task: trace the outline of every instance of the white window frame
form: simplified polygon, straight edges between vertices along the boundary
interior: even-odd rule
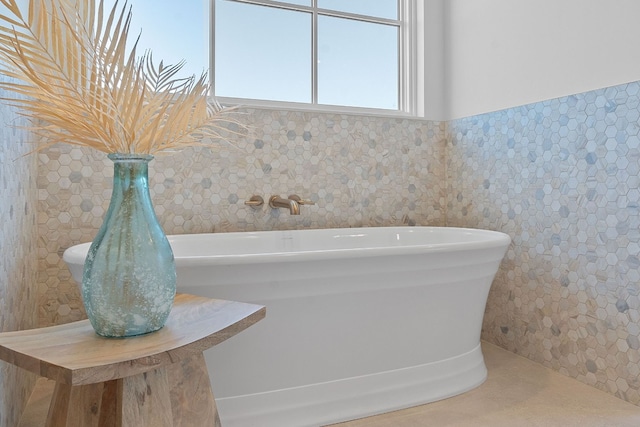
[[[367,115],[408,117],[415,117],[423,115],[424,93],[420,89],[424,87],[424,75],[422,71],[424,62],[424,53],[421,48],[424,44],[421,37],[424,33],[422,16],[424,12],[422,0],[399,0],[399,38],[398,42],[399,62],[398,90],[399,98],[399,110],[317,104],[317,67],[312,63],[313,80],[312,97],[312,103],[304,103],[242,98],[222,97],[216,96],[217,101],[225,105],[240,105],[248,107],[254,107],[300,111],[332,112]],[[210,0],[210,77],[213,87],[215,87],[215,0]],[[236,0],[244,3],[266,5],[291,10],[304,10],[312,12],[317,0],[312,0],[312,7],[296,6],[273,0]],[[313,28],[312,43],[317,44],[317,28]],[[313,49],[314,56],[311,61],[317,62],[317,49]],[[340,16],[359,17],[355,14],[341,13]],[[319,10],[324,14],[331,15],[331,11]],[[318,19],[313,19],[314,27]],[[380,18],[380,22],[389,21]]]

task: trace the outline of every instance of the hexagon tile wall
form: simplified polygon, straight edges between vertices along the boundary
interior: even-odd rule
[[[640,405],[640,299],[640,196],[639,83],[633,83],[444,123],[425,121],[249,109],[247,117],[253,129],[251,137],[233,141],[237,148],[218,151],[195,149],[157,158],[151,165],[152,197],[161,220],[168,233],[407,224],[466,226],[502,230],[514,239],[491,291],[483,327],[483,338],[634,403]],[[60,145],[40,154],[39,190],[40,264],[40,320],[43,325],[68,321],[83,317],[79,296],[60,257],[64,247],[93,238],[109,200],[111,184],[111,164],[101,155]],[[304,207],[300,218],[267,209],[252,211],[242,203],[252,195],[291,194],[313,199],[318,205]]]
[[[33,148],[29,143],[29,133],[15,126],[26,126],[26,120],[19,117],[15,108],[0,103],[0,331],[12,331],[37,327],[36,247],[37,243],[36,212],[36,187],[35,178],[37,164],[35,156],[26,156]],[[0,362],[0,426],[17,426],[22,411],[35,382],[35,376],[4,362]],[[0,97],[11,96],[4,91],[0,91]],[[0,80],[7,80],[6,76],[0,74]]]
[[[220,231],[243,231],[300,228],[316,228],[427,224],[444,225],[444,134],[445,124],[415,120],[263,110],[248,110],[244,116],[251,128],[250,137],[234,139],[233,146],[225,146],[220,150],[200,148],[159,156],[150,164],[150,187],[156,212],[166,232],[172,234]],[[84,315],[79,293],[61,257],[63,250],[76,243],[91,241],[100,225],[111,195],[113,165],[102,153],[61,145],[40,153],[39,191],[40,275],[40,321],[43,326],[81,319]],[[302,207],[301,216],[291,216],[283,210],[273,210],[265,206],[257,211],[243,204],[255,193],[267,199],[272,193],[286,197],[294,193],[313,200],[317,204]]]
[[[504,231],[512,236],[513,242],[492,289],[485,317],[483,337],[506,348],[636,404],[640,404],[640,299],[640,179],[639,98],[640,86],[638,82],[449,122],[449,144],[447,166],[447,221],[449,225],[479,227]]]

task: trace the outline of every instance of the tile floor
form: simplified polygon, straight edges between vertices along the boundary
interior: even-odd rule
[[[601,391],[564,376],[529,360],[483,341],[483,351],[488,371],[488,379],[480,387],[458,396],[429,404],[359,420],[333,425],[332,427],[558,427],[640,427],[640,408]]]
[[[640,408],[608,394],[564,376],[524,358],[487,343],[483,343],[483,350],[489,373],[487,381],[479,387],[461,395],[437,402],[377,416],[333,425],[332,427],[572,427],[640,427]],[[23,417],[20,427],[43,427],[52,386],[51,382],[41,381],[30,401],[29,409]]]

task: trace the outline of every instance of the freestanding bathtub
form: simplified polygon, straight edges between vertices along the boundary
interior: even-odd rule
[[[181,235],[170,236],[178,270],[178,292],[267,305],[266,319],[205,353],[223,425],[230,427],[290,427],[318,426],[413,406],[460,394],[481,384],[487,375],[480,346],[480,333],[487,296],[493,279],[510,241],[508,236],[499,232],[472,229],[437,227],[387,227],[381,228],[332,229]],[[89,243],[69,248],[63,255],[76,281],[81,282],[83,264]]]

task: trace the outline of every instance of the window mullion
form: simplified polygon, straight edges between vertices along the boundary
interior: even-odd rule
[[[401,0],[399,3],[401,20],[401,24],[399,28],[398,52],[399,68],[399,104],[400,110],[414,114],[417,112],[417,94],[415,90],[417,87],[417,62],[416,26],[415,21],[417,12],[414,1],[410,0]]]
[[[283,2],[272,0],[228,0],[240,3],[251,4],[264,6],[268,6],[275,7],[283,9],[299,11],[303,11],[310,12],[313,8],[309,6],[300,5]]]
[[[210,91],[209,96],[216,96],[215,90],[216,86],[215,73],[215,43],[216,39],[215,24],[215,7],[216,1],[212,0],[208,2],[209,6],[209,17],[210,21],[209,30],[209,38],[210,42],[209,49],[209,68],[208,72],[210,87]]]
[[[410,96],[407,92],[407,86],[408,80],[406,62],[410,55],[408,55],[407,33],[406,18],[409,16],[407,8],[407,2],[403,0],[398,1],[398,15],[401,19],[402,24],[399,26],[398,33],[398,103],[399,109],[404,111],[411,110],[410,102],[408,98]]]
[[[382,18],[371,16],[351,13],[347,12],[337,11],[326,9],[316,8],[316,11],[320,14],[326,16],[349,19],[366,22],[385,25],[399,26],[401,21],[401,20]]]
[[[318,102],[318,23],[317,0],[312,0],[312,38],[312,53],[311,57],[312,63],[312,77],[311,75],[312,81],[312,104],[317,106]]]

